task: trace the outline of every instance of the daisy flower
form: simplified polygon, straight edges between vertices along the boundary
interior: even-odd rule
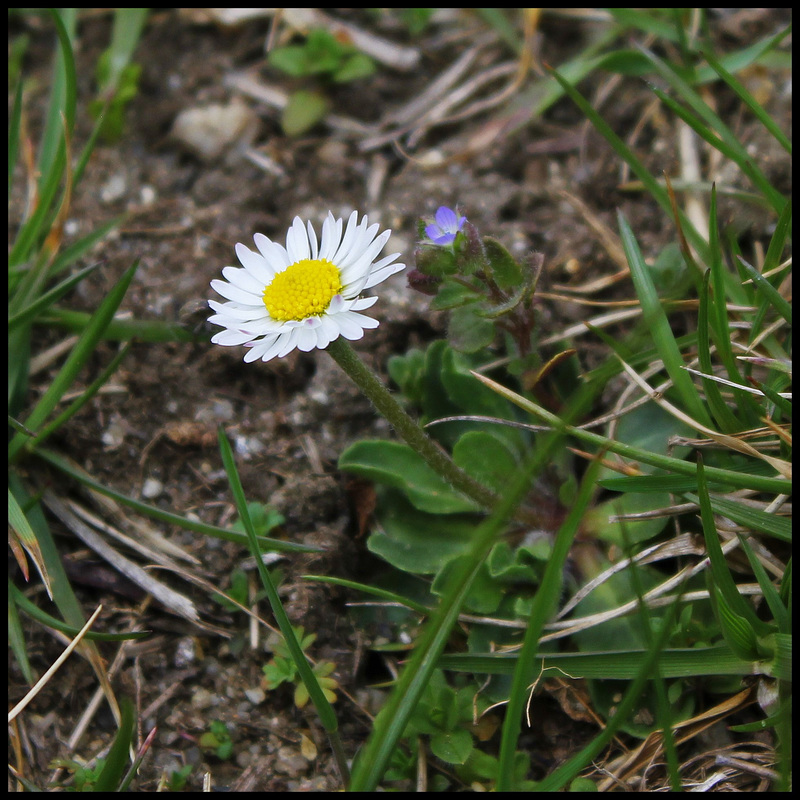
[[[245,362],[283,357],[296,348],[304,352],[325,348],[340,336],[351,341],[361,339],[365,329],[378,327],[378,321],[360,313],[374,304],[378,297],[360,297],[363,291],[378,284],[406,266],[395,261],[399,252],[376,260],[392,231],[386,230],[378,235],[379,224],[369,225],[366,215],[360,220],[354,210],[343,233],[344,222],[329,213],[323,224],[319,243],[313,226],[296,216],[287,234],[285,247],[259,233],[254,236],[257,253],[240,243],[234,249],[243,268],[228,266],[221,270],[225,280],[214,279],[210,286],[229,302],[208,301],[215,313],[208,321],[225,329],[213,335],[211,342],[226,346],[244,345],[249,348],[244,357]]]
[[[441,206],[437,210],[434,223],[429,225],[425,229],[425,234],[435,245],[447,245],[452,244],[458,234],[466,221],[466,217],[458,215],[455,211],[445,206]]]

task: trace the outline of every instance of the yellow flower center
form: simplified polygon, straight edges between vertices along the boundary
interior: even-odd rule
[[[305,259],[290,265],[287,269],[275,276],[271,284],[264,289],[263,301],[271,317],[276,321],[302,320],[312,316],[320,316],[325,313],[333,297],[342,290],[339,271],[335,265],[326,259]]]

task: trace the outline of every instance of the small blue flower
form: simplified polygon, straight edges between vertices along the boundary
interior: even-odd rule
[[[427,226],[425,230],[426,235],[435,245],[447,245],[452,244],[458,234],[466,221],[466,217],[458,215],[454,210],[444,206],[440,206],[435,215],[435,222]]]

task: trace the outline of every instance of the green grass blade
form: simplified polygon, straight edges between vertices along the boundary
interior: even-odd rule
[[[681,475],[697,478],[697,465],[669,456],[665,456],[613,440],[587,430],[570,425],[559,417],[528,399],[480,374],[472,373],[480,380],[499,394],[533,415],[543,420],[551,427],[584,442],[595,446],[600,449],[606,449],[624,457]],[[764,477],[756,471],[749,473],[715,467],[705,467],[705,474],[708,480],[735,488],[744,488],[772,493],[792,494],[792,481],[782,478]]]
[[[585,99],[557,70],[550,71],[562,88],[610,145],[620,158],[627,164],[660,206],[665,214],[672,216],[672,208],[667,191],[619,136],[611,128],[608,124],[591,106]],[[679,209],[678,214],[681,226],[688,241],[703,260],[707,259],[708,247],[703,237],[696,229],[685,213]]]
[[[63,296],[99,266],[99,264],[93,264],[79,271],[53,287],[31,303],[13,313],[9,313],[8,324],[9,333],[31,321]]]
[[[698,453],[697,462],[698,494],[703,532],[710,565],[709,578],[713,581],[712,588],[719,593],[720,609],[723,615],[730,611],[727,619],[729,623],[741,629],[742,637],[739,641],[744,644],[745,639],[755,639],[757,633],[762,636],[768,632],[768,628],[756,615],[753,609],[739,592],[726,562],[720,543],[707,485],[702,457]],[[750,629],[752,636],[748,635],[741,626],[747,625]]]
[[[302,575],[303,579],[315,582],[319,582],[339,586],[378,597],[387,602],[403,606],[419,614],[427,616],[435,609],[417,602],[405,596],[374,586],[333,576],[315,575]]]
[[[54,277],[66,269],[79,259],[84,256],[112,230],[118,226],[125,217],[121,215],[104,223],[77,241],[62,249],[53,261],[49,271],[49,276]],[[73,175],[73,188],[75,179]]]
[[[108,74],[105,85],[101,87],[102,91],[112,93],[116,91],[122,73],[131,61],[148,17],[149,8],[115,8],[111,42],[108,49]]]
[[[26,426],[35,432],[58,404],[63,396],[95,349],[105,329],[121,303],[138,266],[137,260],[129,267],[99,306],[62,367],[26,420]],[[9,446],[9,459],[13,459],[19,452],[25,442],[25,437],[17,433]]]
[[[542,672],[560,672],[575,679],[618,680],[633,680],[640,672],[645,662],[648,651],[631,649],[622,651],[574,653],[539,653],[534,657]],[[664,678],[677,678],[699,676],[751,675],[759,672],[758,662],[743,660],[735,654],[724,644],[708,647],[662,650],[659,660],[659,669]],[[519,655],[492,653],[457,653],[442,656],[438,665],[444,669],[488,675],[512,675]]]
[[[712,511],[716,514],[728,517],[737,524],[788,543],[792,542],[792,521],[790,517],[780,517],[726,498],[709,495],[709,501]],[[699,496],[691,493],[683,495],[688,499],[699,504]]]
[[[779,218],[769,244],[762,269],[763,273],[769,274],[778,266],[784,254],[788,237],[791,235],[792,223],[792,201],[790,197]]]
[[[496,784],[496,792],[511,791],[515,760],[523,713],[527,702],[530,686],[533,682],[538,668],[535,656],[539,640],[545,625],[554,613],[562,588],[564,568],[581,521],[586,510],[595,493],[597,476],[602,463],[598,458],[590,465],[583,478],[580,489],[567,518],[556,534],[552,553],[548,559],[543,578],[534,598],[522,647],[512,681],[502,729]]]
[[[93,786],[93,792],[113,792],[118,791],[127,770],[128,756],[134,738],[136,717],[133,704],[128,697],[123,697],[120,702],[121,717],[117,729],[117,733],[104,765]]]
[[[651,333],[653,340],[675,389],[683,402],[684,410],[698,422],[707,427],[712,424],[695,385],[690,376],[683,368],[683,358],[677,346],[674,335],[653,283],[651,273],[644,260],[634,236],[621,211],[618,215],[622,243],[629,265],[636,293],[641,306],[644,321]]]
[[[40,182],[40,194],[43,194],[42,187],[56,167],[60,159],[59,155],[64,145],[64,134],[70,137],[74,126],[77,97],[77,74],[72,45],[75,35],[77,16],[77,9],[49,9],[49,15],[54,25],[59,44],[59,49],[55,59],[50,100],[38,157],[38,168],[41,175]]]
[[[63,623],[34,604],[15,586],[9,581],[9,598],[18,608],[33,619],[48,627],[61,632],[73,639],[79,632],[80,628]],[[84,638],[89,640],[114,642],[147,638],[151,635],[151,631],[141,631],[117,634],[102,633],[89,630],[84,634]]]
[[[8,195],[10,200],[11,191],[13,183],[13,173],[16,164],[19,144],[22,112],[22,81],[19,81],[15,94],[11,112],[9,116],[8,157]]]
[[[204,334],[196,334],[179,323],[166,322],[161,320],[112,319],[102,333],[102,341],[127,341],[134,340],[153,343],[170,342],[193,342],[203,338]],[[60,308],[55,308],[36,319],[37,324],[60,327],[82,334],[91,320],[91,314]],[[206,334],[204,339],[210,338]]]
[[[261,557],[261,551],[250,516],[245,495],[236,467],[232,449],[223,429],[221,427],[218,432],[220,451],[239,516],[245,527],[252,555],[254,556],[262,584],[265,590],[276,621],[321,722],[331,740],[342,776],[347,784],[348,769],[342,753],[338,735],[338,721],[335,713],[308,661],[299,642],[270,575]]]
[[[34,455],[50,464],[88,488],[98,492],[147,517],[203,535],[247,546],[248,540],[246,534],[193,520],[146,503],[116,491],[98,482],[82,470],[76,467],[57,454],[44,448],[38,448]],[[319,552],[319,549],[267,537],[259,536],[258,540],[263,548],[278,552]]]
[[[775,287],[754,267],[746,262],[740,257],[739,261],[744,267],[747,273],[756,286],[757,292],[762,297],[761,302],[767,306],[774,308],[781,317],[790,325],[792,321],[792,310],[791,303],[785,299]]]
[[[642,47],[642,51],[655,67],[657,74],[667,81],[683,102],[688,106],[692,113],[677,111],[680,107],[676,102],[671,102],[665,93],[654,89],[655,93],[677,113],[701,136],[735,162],[765,196],[779,215],[787,200],[772,185],[766,176],[753,162],[739,139],[702,98],[669,64],[654,53]]]
[[[699,298],[699,304],[697,325],[698,333],[698,358],[701,371],[708,375],[713,374],[713,366],[711,356],[709,330],[710,326],[708,308],[710,303],[709,292],[710,270],[705,273],[702,289]],[[731,433],[738,431],[741,427],[739,420],[724,400],[717,382],[703,377],[703,386],[710,411],[722,432]]]
[[[767,574],[765,569],[753,550],[746,536],[738,534],[739,542],[749,561],[771,613],[780,633],[791,634],[791,623],[788,611],[782,601],[779,593]]]
[[[27,441],[25,447],[30,451],[37,447],[71,418],[93,398],[115,372],[130,349],[130,343],[117,353],[112,360],[80,395],[62,412],[36,432],[35,436]]]
[[[709,65],[719,76],[738,96],[751,112],[790,156],[792,152],[792,145],[790,140],[783,132],[771,117],[739,80],[722,65],[710,52],[706,51],[704,56]]]
[[[659,17],[652,9],[611,8],[606,9],[621,28],[633,28],[649,34],[653,34],[660,39],[678,44],[679,40],[679,33],[673,20]]]
[[[9,593],[7,609],[8,629],[8,642],[12,653],[22,673],[25,682],[29,685],[33,685],[36,679],[29,661],[24,635],[16,604],[12,598],[11,591],[13,585],[10,579],[8,581]]]

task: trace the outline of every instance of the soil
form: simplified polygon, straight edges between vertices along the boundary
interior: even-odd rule
[[[564,99],[541,115],[531,114],[532,80],[513,87],[515,57],[471,10],[443,9],[422,33],[411,36],[395,15],[336,8],[326,12],[387,40],[420,59],[412,70],[381,64],[372,78],[327,87],[333,116],[297,138],[282,133],[279,109],[243,90],[242,77],[289,92],[301,84],[266,64],[265,43],[288,29],[268,15],[227,27],[196,8],[152,11],[134,60],[143,66],[138,93],[128,108],[123,138],[98,144],[74,197],[63,235],[66,246],[120,214],[123,221],[81,264],[101,263],[70,299],[70,307],[90,312],[136,259],[140,265],[122,307],[131,318],[172,322],[198,334],[194,342],[135,343],[106,389],[50,442],[106,487],[214,525],[229,525],[236,515],[215,437],[220,424],[234,447],[247,499],[274,506],[285,520],[271,535],[321,549],[318,553],[283,556],[281,593],[292,620],[319,635],[311,651],[316,659],[335,661],[341,690],[337,705],[348,755],[364,741],[382,694],[368,687],[389,674],[349,615],[345,590],[301,579],[308,573],[368,580],[382,569],[365,548],[362,494],[336,469],[338,454],[356,438],[390,436],[386,425],[325,353],[297,354],[266,364],[244,365],[239,349],[210,346],[204,324],[210,281],[235,260],[234,246],[261,232],[281,242],[295,214],[319,224],[329,210],[339,217],[356,208],[394,232],[385,252],[400,251],[412,267],[418,220],[442,205],[458,206],[482,232],[497,237],[518,254],[538,250],[547,259],[542,288],[554,295],[619,272],[616,211],[623,210],[648,258],[674,237],[672,223],[648,197],[623,185],[631,179],[607,144]],[[323,732],[313,713],[295,707],[290,688],[263,691],[261,667],[269,657],[267,632],[210,600],[209,586],[229,589],[232,571],[248,558],[244,547],[148,521],[187,556],[178,575],[157,574],[197,605],[199,625],[170,612],[106,565],[52,517],[64,561],[87,616],[102,602],[99,630],[150,629],[151,637],[125,646],[103,644],[100,652],[114,668],[113,690],[135,700],[140,738],[158,729],[133,787],[154,792],[161,778],[191,764],[185,790],[197,791],[208,774],[213,790],[334,791],[341,787]],[[52,769],[55,758],[93,759],[108,747],[115,728],[107,703],[101,703],[75,742],[72,733],[97,690],[96,675],[74,656],[24,713],[24,775],[42,787],[70,776]],[[680,174],[673,124],[658,116],[646,85],[597,73],[580,88],[656,174]],[[375,311],[382,324],[356,345],[359,352],[384,378],[386,358],[442,335],[442,321],[399,275],[387,282]],[[509,67],[469,100],[498,99],[480,111],[434,124],[414,123],[398,134],[389,119],[474,46],[475,60],[461,84],[502,64]],[[593,722],[569,717],[553,692],[537,698],[542,736],[527,740],[538,777],[550,771],[596,732]],[[174,122],[185,110],[242,103],[247,122],[235,140],[212,155],[202,155],[175,135]],[[94,64],[109,42],[111,15],[99,9],[80,18],[78,42],[79,118],[73,149],[78,153],[92,126],[85,108],[95,93]],[[50,24],[14,18],[8,41],[23,31],[31,37],[24,70],[35,82],[28,102],[29,130],[35,133],[45,102],[53,37]],[[597,23],[546,12],[535,39],[535,62],[560,65],[586,45]],[[730,49],[778,29],[788,21],[786,9],[720,9],[718,37]],[[787,164],[748,118],[730,120],[782,190],[790,180]],[[129,510],[99,510],[96,501],[52,472],[36,479],[128,532],[136,531]],[[553,298],[542,302],[543,328],[555,332],[594,313],[591,308]],[[28,643],[33,667],[40,675],[54,661],[64,644],[31,624]],[[200,744],[213,719],[225,722],[235,743],[232,757],[222,760]],[[762,75],[770,110],[789,127],[791,96]],[[82,380],[87,386],[118,350],[116,341],[101,345]],[[745,238],[768,242],[768,217],[749,214]],[[18,701],[28,689],[15,663],[9,662],[9,702]],[[53,326],[39,329],[42,351],[67,335]],[[610,281],[601,299],[631,294],[625,279]],[[16,180],[9,223],[18,222],[24,203]],[[42,391],[58,364],[33,377],[33,392]],[[579,357],[592,364],[592,347],[582,341]],[[737,209],[725,199],[721,214],[732,220]],[[720,97],[720,114],[734,108],[733,98]]]

